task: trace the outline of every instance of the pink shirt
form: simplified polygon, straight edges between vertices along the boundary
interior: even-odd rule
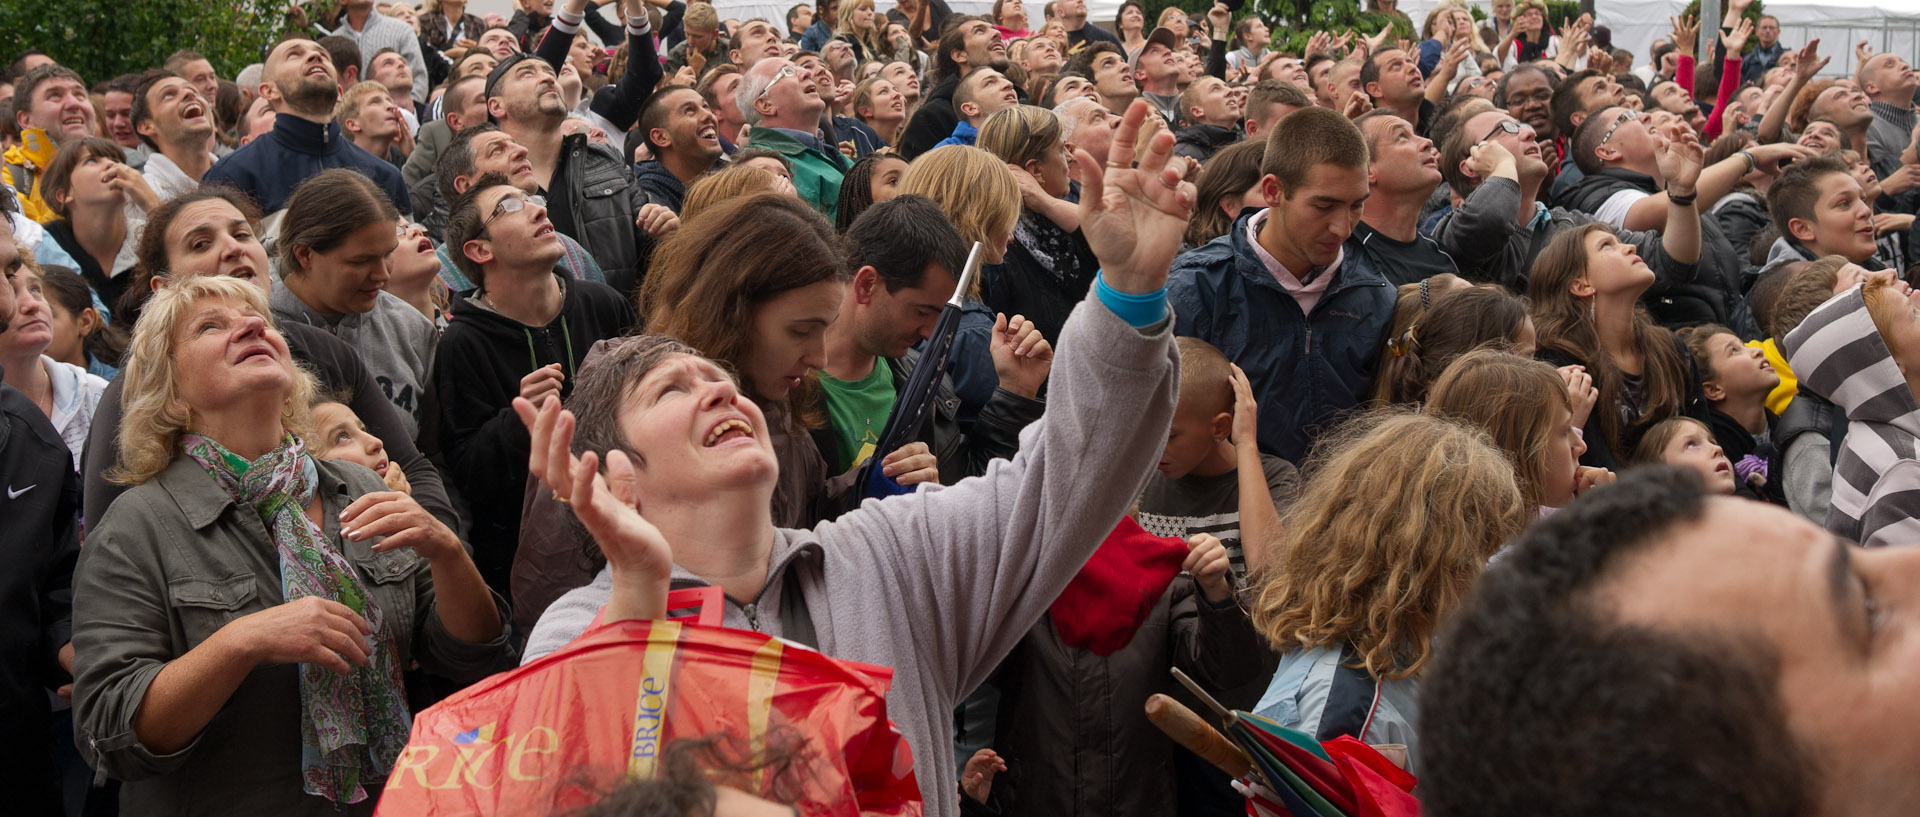
[[[1263,209],[1250,218],[1247,238],[1258,258],[1267,270],[1296,301],[1304,314],[1311,314],[1314,306],[1330,285],[1344,259],[1344,248],[1331,263],[1308,283],[1303,283],[1264,248],[1258,240],[1260,227],[1269,214],[1271,209]]]

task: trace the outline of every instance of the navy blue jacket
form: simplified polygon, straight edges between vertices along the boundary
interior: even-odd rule
[[[1209,341],[1246,372],[1259,403],[1259,443],[1262,450],[1299,465],[1319,430],[1338,422],[1341,414],[1360,407],[1367,394],[1392,316],[1395,292],[1355,239],[1347,240],[1336,276],[1309,316],[1263,265],[1245,236],[1249,219],[1258,211],[1248,210],[1237,219],[1229,233],[1177,257],[1170,273],[1167,296],[1177,315],[1177,334]]]
[[[400,170],[392,164],[356,146],[344,137],[336,121],[323,125],[287,113],[278,114],[273,129],[215,163],[202,178],[202,185],[226,184],[250,195],[265,215],[283,209],[297,186],[324,170],[346,167],[359,170],[376,182],[402,214],[411,212],[410,200]]]
[[[649,203],[659,204],[668,208],[676,214],[680,212],[688,186],[683,183],[666,168],[663,163],[656,159],[647,161],[634,165],[634,182],[647,196]]]

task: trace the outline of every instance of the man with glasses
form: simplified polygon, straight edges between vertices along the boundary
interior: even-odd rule
[[[792,183],[800,197],[831,220],[834,216],[841,183],[848,165],[843,155],[819,132],[821,116],[826,107],[815,77],[784,58],[762,60],[748,70],[737,91],[739,112],[751,127],[747,145],[771,149],[787,157],[792,167]]]
[[[620,335],[636,321],[629,299],[606,285],[571,278],[557,267],[565,252],[543,196],[528,194],[502,174],[489,173],[476,180],[452,205],[446,238],[455,265],[476,287],[456,298],[452,317],[436,350],[433,378],[439,401],[439,442],[448,459],[449,475],[465,496],[474,515],[471,539],[476,561],[490,586],[505,596],[517,541],[527,476],[529,434],[510,409],[513,397],[524,397],[538,405],[550,398],[565,399],[580,365],[595,342]]]
[[[1648,305],[1659,322],[1676,325],[1710,321],[1728,326],[1748,339],[1760,338],[1760,329],[1742,295],[1743,252],[1737,252],[1709,212],[1742,178],[1755,169],[1777,174],[1780,159],[1813,156],[1811,148],[1783,143],[1755,147],[1703,169],[1698,166],[1702,152],[1689,125],[1666,111],[1645,114],[1622,107],[1607,107],[1573,130],[1569,151],[1585,177],[1556,201],[1620,229],[1665,231],[1672,226],[1677,209],[1695,209],[1700,237],[1700,261],[1692,281]],[[1675,153],[1691,154],[1686,161],[1675,165]]]
[[[528,158],[529,153],[496,125],[482,121],[463,128],[442,152],[431,182],[435,187],[435,199],[441,202],[441,229],[437,231],[443,238],[450,205],[485,175],[497,174],[507,178],[509,184],[530,195],[539,193]],[[604,272],[592,255],[579,242],[563,233],[558,233],[564,253],[557,267],[570,278],[605,283]],[[452,246],[443,241],[436,252],[442,264],[440,278],[452,293],[458,294],[474,288],[476,284],[463,274],[453,260]]]
[[[1559,231],[1595,221],[1589,214],[1548,207],[1537,199],[1550,171],[1534,128],[1499,109],[1472,116],[1448,138],[1441,151],[1440,170],[1452,193],[1454,209],[1436,224],[1433,234],[1464,276],[1473,281],[1498,283],[1517,293],[1526,293],[1532,261]],[[1659,278],[1649,293],[1664,294],[1676,280],[1690,279],[1700,255],[1699,218],[1690,196],[1670,203],[1665,233],[1624,231],[1621,239],[1633,244]],[[1689,189],[1692,181],[1684,170],[1676,173],[1674,191]],[[1691,172],[1698,173],[1697,158]]]

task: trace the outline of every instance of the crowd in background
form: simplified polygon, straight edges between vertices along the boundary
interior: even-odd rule
[[[1379,31],[1299,31],[1225,4],[1089,21],[1086,0],[997,0],[987,16],[955,14],[943,0],[832,0],[746,21],[682,0],[521,0],[512,17],[468,14],[465,0],[290,9],[287,33],[230,78],[188,48],[137,74],[82,78],[50,44],[15,56],[0,83],[0,381],[0,606],[0,763],[19,814],[371,814],[419,711],[470,685],[551,653],[605,621],[665,616],[665,589],[720,587],[726,623],[894,670],[887,711],[909,743],[929,814],[1229,816],[1247,811],[1233,780],[1150,725],[1141,708],[1181,668],[1226,703],[1313,735],[1392,747],[1432,814],[1863,814],[1918,806],[1910,688],[1920,670],[1920,458],[1919,78],[1905,59],[1858,43],[1852,76],[1823,75],[1836,44],[1781,42],[1779,22],[1730,0],[1715,36],[1684,16],[1646,55],[1613,47],[1604,15],[1551,21],[1541,0],[1448,1]],[[592,814],[786,812],[776,784],[746,794],[712,771],[632,784]],[[883,433],[913,399],[926,411],[903,438]],[[943,366],[922,398],[914,372]]]

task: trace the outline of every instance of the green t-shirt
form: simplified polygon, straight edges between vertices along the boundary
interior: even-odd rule
[[[823,371],[819,371],[819,379],[825,393],[827,407],[836,442],[834,468],[835,472],[842,472],[873,457],[881,434],[896,399],[891,367],[883,360],[875,360],[872,372],[862,380],[849,382],[837,379]]]

